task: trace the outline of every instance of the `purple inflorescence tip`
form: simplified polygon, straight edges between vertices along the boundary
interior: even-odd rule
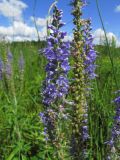
[[[85,57],[84,66],[85,64],[85,74],[87,74],[89,79],[94,79],[96,76],[95,72],[96,66],[94,63],[96,59],[97,55],[96,56],[96,51],[94,49],[93,41],[93,37],[91,33],[91,27],[90,29],[91,22],[89,19],[88,24],[87,22],[84,29],[85,37],[85,43],[84,47]]]

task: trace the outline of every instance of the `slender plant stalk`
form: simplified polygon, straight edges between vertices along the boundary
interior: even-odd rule
[[[36,21],[35,12],[37,1],[38,0],[34,0],[33,15],[34,23],[37,34],[38,38],[39,43],[40,42],[40,38],[38,28]]]
[[[111,52],[110,46],[108,40],[106,30],[104,26],[104,25],[101,13],[98,2],[98,0],[96,0],[96,4],[98,12],[102,26],[105,36],[105,39],[107,44],[109,56],[112,67],[113,74],[114,76],[114,80],[116,85],[117,91],[119,89],[116,76],[115,71],[114,63],[113,58]]]

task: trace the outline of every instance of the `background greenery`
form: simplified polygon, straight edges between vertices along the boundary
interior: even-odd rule
[[[0,55],[1,59],[5,62],[6,61],[7,49],[9,46],[13,55],[12,70],[12,76],[9,80],[4,77],[3,80],[0,80],[0,160],[53,160],[52,154],[54,151],[51,146],[46,143],[43,132],[44,128],[39,115],[39,113],[43,110],[41,92],[42,88],[42,84],[45,77],[45,73],[44,69],[46,62],[42,54],[37,51],[45,46],[45,42],[23,42],[8,44],[1,42],[0,45]],[[96,46],[97,53],[97,67],[96,72],[98,76],[95,79],[92,84],[92,90],[89,101],[89,124],[90,132],[89,155],[89,160],[103,160],[108,153],[108,149],[105,143],[109,139],[110,135],[110,131],[112,126],[115,107],[113,101],[116,96],[115,91],[120,88],[120,48],[115,48],[114,42],[110,48],[112,54],[112,58],[114,65],[114,70],[111,63],[107,44]],[[23,53],[24,61],[25,61],[24,68],[22,72],[19,69],[19,61],[21,52]],[[117,81],[117,86],[116,84],[115,77]]]

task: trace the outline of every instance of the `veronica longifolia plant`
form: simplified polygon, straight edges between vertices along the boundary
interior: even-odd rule
[[[61,27],[65,25],[64,24],[61,20],[63,12],[60,10],[55,6],[54,7],[53,12],[52,21],[51,25],[48,26],[48,32],[49,34],[47,38],[47,48],[44,49],[44,54],[48,62],[45,69],[46,71],[46,79],[44,83],[43,96],[43,102],[45,110],[45,112],[40,114],[45,125],[45,132],[47,129],[47,132],[52,143],[55,144],[57,143],[56,126],[59,110],[59,105],[62,104],[63,100],[63,99],[68,92],[69,86],[68,77],[67,79],[67,74],[70,68],[68,60],[69,54],[69,42],[65,42],[64,39],[65,35],[66,37],[66,32],[64,32],[60,31]]]
[[[73,71],[74,75],[74,79],[75,79],[71,87],[72,95],[75,105],[73,105],[72,118],[72,129],[71,150],[71,154],[74,160],[82,160],[86,158],[87,154],[87,142],[89,138],[88,125],[88,115],[87,111],[88,111],[87,101],[86,101],[88,94],[86,94],[89,87],[88,82],[95,77],[94,71],[95,67],[94,63],[96,56],[92,42],[93,40],[92,36],[90,32],[91,30],[90,25],[90,21],[81,19],[82,13],[82,7],[86,5],[86,1],[80,0],[73,0],[72,3],[71,3],[73,7],[72,14],[74,17],[73,22],[75,26],[74,31],[74,37],[73,42],[72,53],[74,60],[74,67]]]

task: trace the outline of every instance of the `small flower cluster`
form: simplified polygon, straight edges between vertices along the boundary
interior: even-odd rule
[[[3,61],[0,57],[0,77],[1,81],[3,77],[3,73],[5,75],[7,79],[10,79],[12,75],[12,69],[13,55],[9,49],[8,48],[7,57],[5,54],[5,60]],[[23,56],[22,54],[19,60],[19,69],[22,70],[23,70],[24,66],[24,61]]]
[[[56,139],[55,130],[56,123],[57,113],[55,112],[51,109],[47,109],[45,112],[41,112],[40,115],[40,116],[45,127],[44,128],[44,132],[45,140],[49,140],[48,139],[52,140],[52,143],[54,140],[54,143]]]
[[[120,97],[119,97],[115,99],[115,102],[117,106],[116,109],[116,116],[113,118],[115,119],[114,126],[112,132],[112,136],[114,140],[115,142],[115,140],[119,140],[120,142]]]
[[[82,125],[83,130],[82,134],[83,140],[83,141],[87,141],[89,138],[88,125],[88,106],[86,106],[86,111],[84,115],[83,113],[83,122],[82,120],[83,126]]]
[[[0,57],[0,77],[1,81],[3,78],[3,74],[5,74],[6,77],[9,78],[10,78],[12,70],[12,68],[11,67],[13,66],[11,66],[12,62],[13,58],[12,54],[8,49],[7,57],[4,62]]]
[[[60,29],[64,24],[61,20],[63,11],[57,9],[57,8],[55,5],[53,12],[53,19],[52,24],[48,26],[48,31],[49,29],[50,34],[47,39],[47,47],[44,51],[44,54],[47,60],[48,60],[48,65],[47,63],[46,70],[47,74],[45,88],[43,92],[44,99],[43,102],[45,105],[49,105],[53,103],[58,99],[61,98],[68,93],[69,83],[68,85],[67,72],[68,72],[70,68],[68,60],[69,54],[69,42],[65,42],[63,41],[65,36],[66,36],[66,32],[61,32]]]
[[[119,97],[114,100],[114,101],[116,105],[116,114],[114,118],[114,122],[111,135],[111,138],[108,143],[110,147],[112,153],[111,157],[110,155],[109,158],[110,160],[113,154],[114,155],[118,158],[118,153],[119,153],[118,149],[119,151],[120,137],[120,97]],[[119,157],[120,159],[120,156]]]
[[[59,105],[58,108],[58,112],[55,112],[53,109],[49,109],[49,108],[45,111],[40,113],[39,115],[41,119],[43,124],[44,124],[44,133],[43,131],[45,138],[45,140],[51,140],[52,144],[53,143],[57,142],[57,137],[55,129],[56,129],[56,124],[58,119],[63,120],[69,119],[68,118],[69,114],[67,114],[65,113],[65,109],[63,105]]]

